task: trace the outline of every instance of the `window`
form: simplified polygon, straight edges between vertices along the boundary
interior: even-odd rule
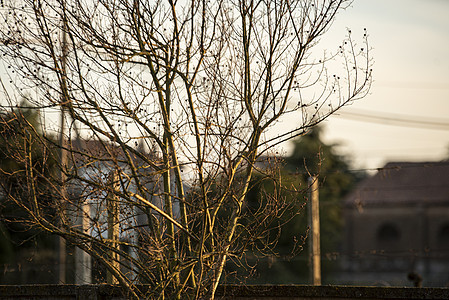
[[[439,227],[438,234],[438,243],[441,245],[445,246],[449,245],[449,223],[444,223]]]
[[[399,240],[401,236],[401,234],[398,228],[395,224],[391,223],[384,223],[378,228],[377,233],[377,238],[379,242],[389,243],[394,242]]]

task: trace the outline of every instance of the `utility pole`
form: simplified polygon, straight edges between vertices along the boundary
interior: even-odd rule
[[[111,265],[113,269],[120,270],[120,258],[118,253],[119,249],[119,203],[117,195],[114,194],[114,191],[118,191],[120,187],[119,183],[118,172],[119,171],[115,170],[110,173],[109,178],[109,184],[112,190],[107,197],[107,228],[109,247],[108,253]],[[118,280],[111,272],[107,271],[107,284],[118,284]]]
[[[65,170],[67,160],[67,156],[65,148],[66,147],[66,143],[64,135],[65,119],[63,110],[61,107],[61,124],[59,142],[60,150],[59,157],[60,161],[59,162],[61,171],[60,172],[60,178],[62,186],[60,191],[61,195],[61,203],[59,203],[62,217],[60,226],[64,222],[64,218],[66,214],[66,205],[67,193],[65,185],[66,178],[65,174]],[[59,284],[66,284],[66,243],[64,237],[60,236],[58,238],[58,250],[59,255],[58,260],[59,260],[58,281]]]
[[[62,216],[61,223],[64,222],[67,211],[66,212],[67,198],[66,181],[67,153],[67,141],[65,135],[65,125],[66,121],[65,116],[65,109],[64,107],[68,102],[67,80],[66,75],[67,74],[66,65],[68,51],[67,36],[67,20],[65,14],[65,2],[63,2],[62,20],[61,65],[61,77],[60,81],[61,89],[61,102],[60,109],[61,109],[59,145],[60,149],[60,155],[59,160],[60,167],[61,193],[61,199],[60,207]],[[59,238],[59,277],[59,284],[66,284],[66,241],[61,235]]]
[[[318,176],[314,175],[315,176],[309,177],[309,199],[308,208],[309,226],[310,230],[309,235],[309,243],[310,273],[310,280],[313,285],[321,285],[321,266],[320,243],[320,232],[319,209],[319,201]]]
[[[92,284],[91,265],[91,259],[89,255],[85,251],[78,247],[75,247],[75,284]],[[88,235],[90,234],[90,204],[88,199],[81,203],[80,204],[80,210],[79,215],[77,218],[77,224],[83,232]]]
[[[61,219],[62,223],[66,212],[66,207],[67,191],[65,185],[66,177],[65,173],[66,171],[65,169],[67,165],[67,155],[66,151],[67,143],[65,136],[65,115],[63,106],[61,106],[60,130],[59,137],[59,145],[60,149],[59,158],[60,171],[61,189],[61,201],[60,205],[61,213],[64,216]],[[66,246],[65,239],[61,236],[59,236],[59,284],[66,284]],[[62,64],[65,65],[64,51],[63,49],[63,53]],[[63,94],[62,99],[63,103],[65,97]],[[65,34],[62,35],[65,37]],[[63,47],[64,50],[64,44]]]

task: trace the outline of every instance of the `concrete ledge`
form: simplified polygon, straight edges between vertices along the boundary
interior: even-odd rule
[[[305,299],[363,299],[367,300],[376,299],[439,299],[449,299],[449,288],[418,288],[396,287],[368,287],[346,286],[317,286],[295,285],[266,285],[248,286],[230,285],[219,287],[218,294],[226,299]]]
[[[123,291],[119,286],[107,285],[0,285],[0,300],[7,300],[11,299],[18,300],[27,300],[31,299],[35,300],[42,299],[54,300],[65,299],[88,300],[111,299],[125,299]]]
[[[294,285],[253,285],[249,286],[233,285],[225,285],[218,288],[217,293],[217,299],[237,299],[290,300],[307,300],[316,299],[327,300],[350,299],[378,300],[389,299],[437,299],[444,300],[449,299],[449,288],[412,288],[390,287],[366,287],[344,286],[316,286]],[[126,299],[126,295],[119,286],[106,285],[10,285],[0,286],[0,300],[12,299],[16,300],[45,299],[51,300],[62,299],[90,300],[111,299],[121,300]],[[147,286],[139,286],[143,290],[147,289]]]

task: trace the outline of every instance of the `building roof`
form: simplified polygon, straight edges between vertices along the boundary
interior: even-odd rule
[[[449,161],[441,162],[392,162],[387,164],[382,168],[373,176],[364,180],[345,198],[344,202],[346,206],[367,206],[415,204],[449,204]]]
[[[81,167],[85,164],[89,165],[96,161],[100,161],[105,164],[121,161],[127,161],[124,150],[117,143],[96,139],[83,139],[79,140],[72,140],[67,148],[71,149],[77,167]],[[146,150],[142,144],[137,144],[137,152],[141,153],[139,156],[132,152],[128,153],[133,162],[140,165],[148,165],[143,162],[143,158],[147,159],[155,165],[161,165],[161,160],[157,155],[150,151]]]

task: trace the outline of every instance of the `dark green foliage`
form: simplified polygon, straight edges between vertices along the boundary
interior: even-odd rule
[[[254,206],[256,202],[264,201],[264,197],[274,192],[280,193],[281,197],[292,204],[292,212],[283,216],[276,224],[272,224],[273,228],[272,232],[278,232],[279,238],[273,252],[273,258],[271,262],[262,261],[257,268],[260,278],[255,277],[255,282],[262,283],[308,283],[308,245],[303,240],[307,233],[308,226],[306,202],[308,197],[307,182],[310,175],[319,175],[321,245],[323,282],[330,281],[329,275],[336,264],[331,260],[335,252],[339,252],[339,243],[342,237],[342,229],[343,223],[341,202],[343,197],[363,175],[351,172],[347,158],[339,155],[335,152],[335,145],[327,145],[320,140],[321,127],[316,127],[306,135],[294,141],[294,150],[290,157],[285,159],[285,165],[281,171],[282,183],[271,180],[264,180],[254,184],[252,189],[248,194],[248,204]],[[283,225],[280,230],[278,225]]]
[[[49,254],[47,249],[55,249],[54,238],[36,228],[26,212],[32,206],[35,198],[42,211],[42,216],[52,221],[54,186],[51,182],[56,164],[56,158],[53,153],[49,153],[48,148],[43,145],[49,142],[43,136],[40,124],[40,118],[38,110],[32,107],[27,107],[23,101],[20,107],[8,112],[3,110],[0,116],[0,233],[1,240],[0,247],[0,263],[22,265],[28,261],[39,261],[43,259],[47,265],[49,258],[55,258],[54,253]],[[22,283],[14,281],[5,273],[1,281],[5,283]],[[36,280],[40,280],[39,276],[34,276]]]
[[[335,151],[335,145],[328,145],[322,142],[320,136],[322,128],[316,127],[307,134],[294,142],[294,150],[291,156],[287,160],[287,167],[290,171],[300,175],[301,182],[305,185],[310,174],[312,175],[317,174],[319,177],[320,212],[321,216],[322,252],[324,254],[337,250],[337,246],[341,236],[342,221],[341,210],[341,201],[343,197],[354,185],[359,180],[363,177],[364,173],[355,173],[350,171],[349,163],[346,157],[338,155]]]

